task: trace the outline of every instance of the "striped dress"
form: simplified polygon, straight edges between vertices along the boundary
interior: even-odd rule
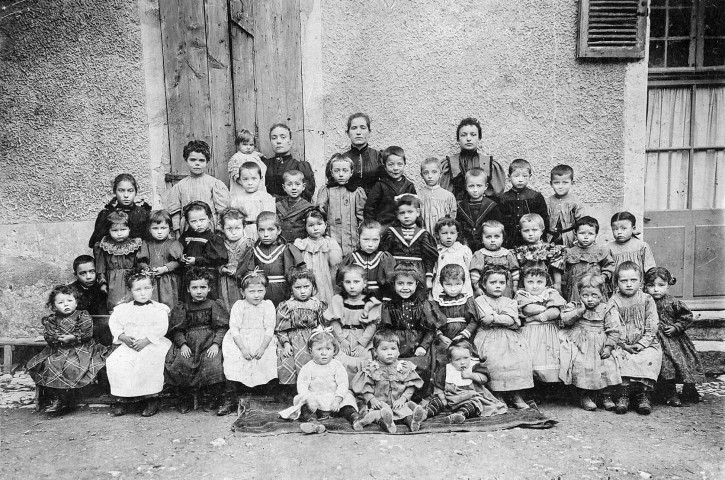
[[[290,385],[296,384],[298,375],[302,367],[313,359],[307,348],[307,343],[313,329],[322,323],[324,313],[327,308],[326,304],[314,297],[303,302],[293,298],[280,303],[277,309],[277,319],[275,330],[277,341],[277,357],[278,379],[281,384]],[[292,349],[292,356],[284,357],[284,344],[290,344]]]

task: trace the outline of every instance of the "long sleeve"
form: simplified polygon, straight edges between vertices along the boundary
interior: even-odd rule
[[[436,326],[436,318],[430,301],[424,299],[423,310],[424,319],[423,317],[419,322],[421,330],[424,330],[424,335],[420,342],[419,346],[423,348],[427,351],[429,350],[435,338]]]
[[[273,303],[269,300],[263,300],[263,325],[265,336],[273,337],[276,324],[276,312]]]
[[[355,210],[355,215],[359,225],[364,221],[364,210],[367,200],[367,195],[362,187],[358,187],[354,194],[355,204],[354,206]]]
[[[297,381],[297,390],[299,395],[303,397],[307,396],[309,393],[309,388],[311,381],[311,365],[314,365],[312,361],[311,361],[304,365],[303,365],[299,371]]]
[[[146,337],[150,342],[154,344],[158,344],[162,342],[166,335],[168,330],[169,324],[169,308],[165,305],[161,304],[159,305],[165,309],[162,320],[152,322],[147,333]]]
[[[222,341],[229,327],[229,314],[226,309],[221,300],[212,301],[212,327],[214,331],[212,342],[220,346],[222,345]]]
[[[565,327],[569,327],[575,324],[581,316],[579,310],[582,305],[581,303],[570,302],[562,310],[560,316],[560,326]]]
[[[614,272],[616,263],[613,257],[612,253],[610,249],[606,248],[606,254],[599,262],[601,273],[607,279],[607,283],[611,282]]]
[[[186,304],[180,303],[175,305],[170,314],[169,323],[169,335],[177,348],[180,348],[187,343],[185,335],[186,315]]]
[[[94,225],[94,229],[92,234],[89,240],[88,247],[93,249],[96,243],[100,242],[105,234],[104,232],[105,222],[109,212],[105,207],[98,214]]]
[[[349,379],[345,368],[343,364],[338,361],[334,361],[334,379],[336,383],[337,387],[335,391],[335,396],[337,397],[344,398],[347,393],[349,389]]]
[[[298,169],[303,173],[305,180],[305,190],[302,195],[303,198],[308,201],[311,201],[313,196],[316,189],[316,185],[314,175],[312,171],[311,165],[306,161],[299,161]]]
[[[363,215],[365,220],[372,220],[376,218],[377,213],[378,209],[378,205],[383,197],[382,184],[378,181],[373,187],[368,196],[363,210]]]
[[[235,275],[238,281],[241,281],[245,274],[249,272],[254,270],[255,264],[254,247],[252,247],[243,252],[241,257],[238,262],[237,270]]]
[[[109,318],[108,325],[110,331],[112,335],[114,344],[119,344],[123,343],[119,340],[119,336],[124,333],[124,323],[118,310],[119,309],[114,309]]]
[[[636,342],[646,348],[656,341],[659,319],[655,303],[651,296],[647,294],[642,294],[645,298],[645,304],[644,308],[645,312],[644,331],[642,337]]]
[[[107,284],[106,268],[105,255],[103,251],[97,243],[94,247],[95,267],[96,267],[97,281],[99,285]]]
[[[489,181],[490,187],[491,185],[492,194],[491,196],[487,190],[487,196],[499,197],[504,191],[506,184],[506,180],[507,176],[501,164],[497,161],[491,158],[490,173],[491,173]]]
[[[143,268],[149,268],[151,261],[151,257],[149,245],[147,241],[144,241],[139,249],[136,253],[137,264]]]
[[[679,300],[675,300],[672,306],[676,320],[674,325],[679,333],[681,334],[691,327],[694,320],[693,314],[687,305],[683,302]]]
[[[521,326],[520,320],[518,314],[517,302],[512,299],[501,297],[499,300],[499,310],[495,315],[495,324],[515,330]]]
[[[334,238],[328,237],[330,249],[328,260],[329,266],[332,268],[336,266],[341,263],[342,259],[342,250],[338,242]]]
[[[329,215],[329,201],[330,199],[328,186],[323,185],[317,195],[315,205],[323,211],[327,215]]]
[[[93,336],[93,322],[92,317],[85,311],[80,313],[78,320],[72,334],[76,337],[78,342],[82,343],[90,340]]]
[[[371,376],[367,371],[370,367],[369,362],[354,376],[350,386],[350,388],[358,397],[363,399],[366,404],[375,396],[374,391],[374,382]]]
[[[276,319],[275,332],[279,344],[283,346],[286,343],[291,343],[288,332],[291,327],[289,315],[289,308],[286,301],[279,303],[276,312]]]
[[[171,216],[172,220],[172,227],[174,231],[179,230],[181,225],[181,212],[182,208],[181,197],[181,191],[178,183],[169,190],[166,199],[166,209]]]
[[[196,266],[203,267],[219,267],[226,264],[228,261],[228,254],[224,242],[223,237],[214,233],[204,247],[202,256],[196,258]]]
[[[216,220],[217,221],[216,225],[219,226],[218,217],[220,212],[221,212],[229,206],[230,200],[230,193],[228,187],[221,181],[216,179],[212,186],[212,199],[214,204]]]
[[[418,241],[421,242],[423,262],[426,276],[432,278],[435,271],[435,265],[438,259],[438,252],[435,240],[431,234],[426,231],[423,233]]]
[[[229,326],[229,330],[232,338],[237,337],[241,335],[241,327],[242,325],[244,308],[242,302],[235,302],[231,309],[230,315]]]
[[[622,325],[618,310],[614,305],[609,305],[604,318],[604,329],[606,336],[605,346],[610,346],[615,349],[621,336]]]
[[[536,192],[536,195],[534,199],[534,204],[532,209],[532,213],[538,213],[543,218],[544,222],[545,231],[542,236],[547,239],[546,235],[549,229],[550,222],[549,217],[548,209],[545,198],[543,196],[540,192]]]
[[[643,273],[645,273],[650,269],[656,267],[656,263],[651,249],[647,243],[643,241],[643,250],[642,254],[643,260]]]
[[[496,205],[488,212],[487,216],[487,220],[494,221],[494,220],[503,223],[504,220],[503,215],[501,209],[499,206],[500,205]]]
[[[44,332],[43,334],[44,338],[49,345],[54,346],[59,344],[58,338],[59,336],[59,332],[57,326],[57,321],[55,315],[50,315],[42,318],[42,323],[44,328]]]

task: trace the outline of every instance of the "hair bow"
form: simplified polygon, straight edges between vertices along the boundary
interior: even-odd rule
[[[411,193],[403,193],[403,194],[395,196],[394,199],[396,202],[401,199],[408,196],[419,200],[419,196],[415,194]]]
[[[330,327],[325,327],[321,325],[319,325],[315,328],[314,328],[309,338],[313,338],[314,336],[324,334],[328,334],[332,335],[334,330]]]
[[[260,276],[264,276],[264,272],[257,266],[255,266],[254,270],[251,271],[247,273],[243,276],[242,281],[243,281],[248,278],[251,278]]]

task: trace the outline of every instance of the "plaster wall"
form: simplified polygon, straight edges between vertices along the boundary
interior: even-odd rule
[[[3,274],[0,284],[0,335],[36,334],[37,319],[43,312],[44,297],[54,283],[71,280],[70,263],[75,256],[88,252],[86,246],[93,220],[100,209],[111,197],[111,181],[118,173],[128,172],[137,177],[142,195],[152,201],[149,149],[149,131],[145,101],[144,73],[138,4],[123,0],[96,2],[77,0],[52,1],[42,0],[26,4],[31,10],[0,20],[0,192],[0,268]]]
[[[625,163],[643,165],[643,133],[646,96],[646,62],[578,61],[575,54],[578,0],[472,1],[449,0],[421,2],[410,0],[376,0],[369,2],[344,0],[322,3],[324,103],[326,141],[325,157],[347,148],[346,115],[362,110],[373,117],[371,145],[381,149],[389,145],[402,145],[408,158],[407,177],[421,185],[419,162],[430,155],[442,157],[458,150],[455,137],[457,123],[466,116],[478,117],[483,127],[483,148],[506,167],[515,158],[529,159],[534,169],[532,187],[550,196],[549,171],[557,163],[567,163],[575,169],[575,190],[589,206],[602,225],[603,241],[609,235],[607,222],[613,212],[627,207],[640,216],[642,207],[637,189],[642,189],[642,177],[631,179],[625,202],[625,172],[640,172],[637,168],[625,169]]]

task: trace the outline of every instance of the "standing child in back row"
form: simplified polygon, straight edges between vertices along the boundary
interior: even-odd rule
[[[261,182],[259,189],[262,192],[266,193],[265,177],[266,169],[261,153],[255,150],[254,140],[254,136],[249,130],[243,129],[238,132],[235,141],[235,145],[238,151],[228,160],[229,183],[230,196],[233,201],[238,194],[245,191],[244,185],[241,176],[241,169],[244,163],[251,162],[257,165],[260,170]]]
[[[439,160],[434,157],[428,157],[420,165],[421,175],[425,183],[423,187],[418,193],[421,204],[421,212],[424,228],[433,235],[438,220],[444,217],[456,218],[456,213],[457,207],[456,200],[453,194],[440,186],[441,169]]]
[[[461,239],[474,253],[483,247],[482,238],[484,223],[491,221],[502,222],[503,220],[499,206],[492,200],[484,196],[487,183],[487,177],[484,171],[478,168],[474,168],[465,173],[465,182],[466,196],[457,203],[457,219],[461,226]]]
[[[556,245],[562,245],[567,248],[575,245],[575,223],[585,215],[584,206],[577,196],[569,192],[574,181],[574,170],[569,165],[556,165],[551,171],[550,183],[555,193],[546,199],[548,209],[550,242]]]
[[[523,159],[516,159],[509,165],[509,178],[512,188],[501,195],[499,199],[499,205],[503,218],[503,223],[505,227],[505,248],[513,248],[525,244],[524,240],[521,235],[519,221],[523,215],[531,213],[539,214],[543,218],[544,228],[544,235],[549,222],[548,209],[544,197],[538,192],[528,187],[532,174],[532,169],[530,163]]]
[[[611,219],[611,225],[614,242],[608,243],[615,263],[615,268],[627,261],[631,261],[638,265],[642,272],[646,272],[650,269],[656,267],[656,263],[651,250],[648,244],[638,238],[638,234],[635,233],[636,223],[636,218],[630,212],[624,211],[613,215]]]
[[[389,226],[395,221],[397,210],[395,203],[396,199],[402,195],[408,193],[415,194],[416,190],[413,184],[405,177],[404,172],[406,161],[405,152],[401,147],[391,146],[384,150],[382,155],[385,172],[373,187],[367,199],[364,210],[364,219],[369,220],[377,220],[384,226]]]
[[[281,222],[281,234],[288,242],[293,243],[295,240],[307,237],[305,217],[308,211],[312,208],[312,204],[302,196],[305,190],[305,178],[302,172],[297,170],[287,170],[282,176],[284,184],[283,186],[286,196],[277,197],[276,210]]]

